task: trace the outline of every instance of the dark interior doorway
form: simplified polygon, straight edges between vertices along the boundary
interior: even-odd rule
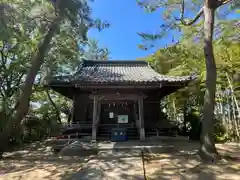
[[[131,126],[135,125],[134,117],[135,113],[134,108],[134,101],[103,101],[105,102],[101,102],[101,106],[100,121],[99,123],[102,125],[106,124],[111,125],[116,125],[116,127],[127,126]]]

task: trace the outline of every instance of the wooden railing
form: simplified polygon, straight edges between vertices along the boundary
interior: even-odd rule
[[[88,123],[81,123],[77,122],[75,123],[67,124],[63,124],[63,128],[66,129],[75,129],[73,128],[81,129],[88,128],[92,128],[92,124]],[[136,127],[135,123],[130,123],[132,124],[98,124],[98,127],[117,127],[132,128],[136,128]]]
[[[76,129],[81,128],[79,129],[86,128],[91,128],[92,126],[92,124],[86,123],[73,123],[69,124],[63,124],[63,128],[67,129],[71,129],[78,128]]]

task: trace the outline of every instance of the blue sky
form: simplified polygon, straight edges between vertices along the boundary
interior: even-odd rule
[[[159,10],[153,13],[147,13],[137,5],[136,0],[95,0],[91,7],[92,7],[93,11],[93,17],[99,18],[103,20],[107,20],[110,24],[110,28],[104,30],[100,32],[96,30],[90,30],[88,34],[90,38],[98,39],[100,47],[105,47],[109,49],[111,54],[110,55],[111,59],[116,60],[131,60],[149,55],[154,52],[158,49],[172,42],[172,37],[167,37],[159,41],[155,50],[154,48],[147,51],[142,50],[138,48],[138,44],[142,43],[141,37],[136,32],[148,32],[153,33],[158,31],[159,27],[163,23],[163,17],[161,17],[161,11]],[[235,14],[233,17],[236,18]]]
[[[98,40],[101,47],[106,47],[110,50],[111,54],[110,55],[112,60],[130,60],[135,59],[140,57],[144,57],[155,51],[155,49],[151,49],[150,51],[145,51],[138,48],[138,44],[141,44],[141,39],[137,33],[138,32],[154,32],[154,30],[158,30],[158,28],[161,23],[161,19],[159,11],[155,13],[147,13],[137,5],[136,0],[95,0],[92,6],[93,10],[93,17],[101,18],[103,20],[107,20],[110,24],[110,28],[104,30],[100,32],[96,30],[90,30],[89,37],[94,38]],[[159,47],[166,44],[168,40],[171,41],[170,39],[165,39],[164,42],[159,42]]]

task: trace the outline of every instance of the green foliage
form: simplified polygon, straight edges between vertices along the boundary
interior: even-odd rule
[[[109,55],[110,53],[107,48],[103,48],[99,47],[99,45],[98,41],[93,39],[89,39],[87,46],[83,55],[83,59],[90,60],[108,60],[110,58]]]
[[[53,36],[52,40],[46,49],[43,65],[37,74],[33,88],[33,93],[30,97],[28,116],[21,122],[27,132],[31,131],[31,136],[27,137],[30,133],[23,137],[32,139],[35,135],[35,140],[59,132],[58,114],[64,120],[61,115],[62,110],[67,116],[71,108],[71,100],[67,99],[52,91],[49,91],[50,96],[47,95],[46,88],[42,88],[42,84],[47,83],[52,76],[73,73],[77,70],[86,52],[86,47],[88,44],[87,31],[91,28],[96,28],[100,30],[109,27],[108,23],[91,17],[91,10],[87,0],[73,0],[69,1],[61,0],[56,1],[56,5],[53,1],[47,0],[1,0],[0,3],[0,120],[0,132],[1,138],[6,135],[4,132],[9,132],[10,136],[15,138],[6,139],[13,142],[11,139],[18,139],[15,137],[22,137],[21,133],[22,129],[13,128],[7,125],[12,121],[19,103],[17,98],[24,93],[20,88],[24,85],[26,76],[33,62],[34,56],[38,51],[46,35],[49,31],[49,27],[53,22],[57,14],[62,18],[57,31]],[[9,131],[5,129],[8,127]]]
[[[228,140],[232,140],[230,139],[232,138],[227,136],[231,134],[229,132],[228,134],[226,127],[224,126],[223,125],[218,119],[216,123],[215,122],[214,131],[214,137],[216,142],[226,142]]]
[[[194,122],[198,122],[197,117],[201,119],[202,113],[203,102],[205,87],[205,75],[206,73],[204,55],[202,51],[200,51],[201,47],[201,42],[192,43],[191,37],[187,38],[189,32],[187,32],[179,43],[159,50],[152,55],[148,56],[145,58],[138,58],[147,60],[158,72],[168,75],[190,75],[193,73],[197,76],[197,80],[193,82],[188,86],[169,96],[164,99],[167,108],[166,108],[171,118],[179,116],[194,108],[198,115],[192,117]],[[240,57],[240,46],[239,42],[230,40],[223,35],[229,31],[229,35],[233,34],[230,36],[234,39],[237,35],[225,27],[220,37],[214,41],[215,55],[218,75],[217,80],[216,110],[216,114],[220,117],[215,129],[215,140],[218,141],[231,139],[236,136],[236,130],[232,129],[236,125],[232,125],[226,131],[226,125],[223,124],[229,117],[223,114],[233,114],[233,108],[229,112],[225,106],[230,103],[230,105],[234,103],[225,92],[229,91],[229,83],[226,76],[226,72],[229,75],[234,91],[233,95],[236,96],[239,105],[240,93],[239,83]],[[239,120],[233,117],[227,123],[232,123]],[[186,118],[189,123],[191,118]],[[235,27],[236,32],[239,27]],[[223,113],[220,108],[224,108]],[[239,116],[237,111],[235,116]]]
[[[199,112],[198,112],[193,109],[192,108],[190,112],[188,112],[188,113],[185,120],[188,124],[189,122],[190,127],[189,132],[189,139],[192,140],[200,140],[201,130],[201,118]]]

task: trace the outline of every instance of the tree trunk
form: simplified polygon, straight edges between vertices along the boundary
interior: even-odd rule
[[[177,117],[176,119],[177,115],[176,116],[177,112],[175,102],[175,101],[174,97],[172,101],[173,105],[172,103],[173,109],[173,117],[174,121],[177,121]]]
[[[187,100],[185,100],[184,102],[183,115],[183,119],[184,117],[183,122],[183,132],[185,136],[190,134],[187,133]]]
[[[46,91],[48,98],[55,110],[58,122],[61,123],[63,122],[61,122],[60,111],[59,109],[52,99],[48,89]]]
[[[220,114],[222,118],[221,117],[221,121],[222,125],[226,128],[226,131],[228,131],[228,127],[225,115],[224,100],[225,102],[223,93],[224,92],[220,91],[220,102],[221,114]]]
[[[235,106],[234,101],[234,96],[233,98],[234,95],[232,91],[231,94],[231,99],[232,105],[231,103],[232,107],[232,120],[234,128],[234,134],[236,137],[234,138],[239,139],[239,133],[237,121],[236,114]]]
[[[68,124],[70,124],[72,120],[73,113],[73,109],[72,107],[69,111],[68,118]]]
[[[214,139],[214,125],[215,121],[214,114],[215,96],[216,88],[216,77],[217,75],[216,70],[216,66],[214,57],[212,40],[213,38],[213,32],[214,22],[215,8],[211,0],[205,0],[204,7],[204,51],[206,67],[206,87],[204,99],[203,114],[202,129],[200,141],[201,143],[199,154],[202,160],[207,161],[214,161],[215,159],[218,155],[217,150],[215,146]]]
[[[233,85],[229,77],[228,72],[225,73],[228,81],[229,86],[231,90],[232,100],[233,101],[235,102],[235,106],[233,102],[232,107],[235,108],[236,107],[236,110],[234,109],[234,112],[233,110],[234,114],[232,115],[236,116],[235,115],[237,116],[232,120],[235,121],[236,127],[236,131],[235,129],[237,136],[238,140],[239,138],[239,133],[238,128],[239,130],[239,123],[240,125],[238,118],[238,117],[240,114],[240,110],[234,90]],[[228,60],[231,61],[231,57],[229,55],[227,50],[226,49],[226,53],[228,57]],[[237,109],[237,114],[236,114],[235,110],[236,111]]]
[[[226,97],[227,100],[228,109],[227,107],[227,113],[228,119],[227,117],[228,121],[228,126],[230,131],[232,131],[233,128],[231,118],[231,111],[230,104],[230,100],[229,96],[230,94]]]
[[[0,111],[0,119],[2,123],[2,127],[0,127],[0,132],[5,132],[4,131],[4,124],[6,121],[6,115],[4,111]],[[7,143],[3,144],[2,144],[1,140],[0,142],[1,143],[0,148],[0,160],[2,158],[4,151],[6,147],[3,147],[7,145]],[[1,133],[0,134],[0,139],[0,141],[3,134]]]
[[[39,45],[37,50],[36,51],[33,55],[32,60],[32,64],[27,75],[24,86],[23,85],[22,93],[17,103],[16,113],[12,119],[9,122],[4,129],[0,134],[0,141],[1,147],[5,147],[4,145],[8,142],[8,138],[12,131],[14,126],[18,126],[23,118],[27,114],[29,106],[30,97],[32,93],[32,86],[33,86],[36,75],[44,61],[44,57],[49,48],[49,45],[60,24],[61,16],[56,16],[56,17],[52,22],[49,27],[49,29],[45,36],[43,40]],[[2,154],[1,150],[2,152],[6,151],[5,150],[4,148],[0,148],[0,159]]]
[[[29,135],[28,133],[29,139],[32,135],[32,128],[30,126],[29,131]]]

